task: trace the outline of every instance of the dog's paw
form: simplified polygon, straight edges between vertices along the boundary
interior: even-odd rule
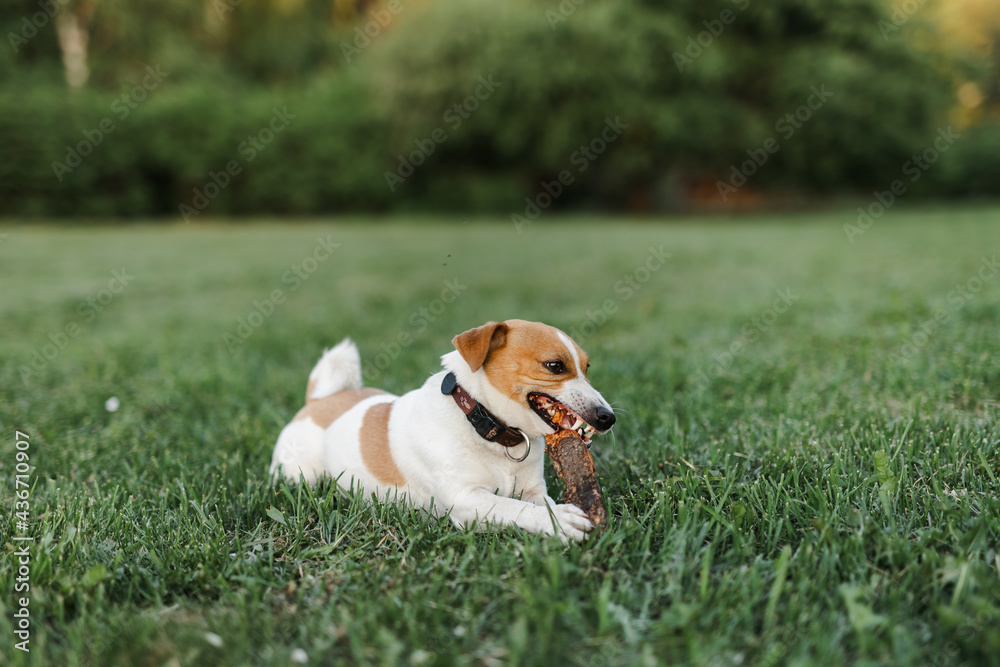
[[[565,543],[572,541],[581,542],[587,538],[594,526],[583,510],[572,504],[560,504],[544,508],[546,515],[545,520],[548,524],[544,532],[558,536]],[[551,510],[551,515],[547,514]]]

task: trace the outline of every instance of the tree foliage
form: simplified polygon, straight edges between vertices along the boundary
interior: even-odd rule
[[[703,197],[718,201],[749,192],[865,193],[892,180],[909,157],[932,144],[938,129],[954,123],[978,138],[976,146],[959,145],[921,185],[926,193],[995,194],[997,186],[976,175],[1000,162],[981,147],[996,144],[997,126],[988,122],[991,103],[989,31],[938,20],[930,4],[904,16],[881,0],[671,1],[469,0],[322,0],[12,0],[0,7],[0,26],[11,48],[0,49],[0,210],[9,213],[68,213],[169,214],[217,168],[239,155],[239,144],[265,124],[272,108],[287,106],[298,119],[211,204],[213,213],[439,208],[516,211],[565,173],[571,176],[553,205],[656,209]],[[72,12],[86,32],[89,77],[82,88],[69,90],[63,77],[58,13]],[[106,117],[116,126],[74,172],[60,175],[58,164]],[[126,119],[112,110],[115,100],[140,86],[150,66],[170,73],[165,84],[149,92]],[[978,0],[962,0],[974,16]],[[609,139],[608,124],[625,129]],[[955,46],[968,37],[972,51]]]

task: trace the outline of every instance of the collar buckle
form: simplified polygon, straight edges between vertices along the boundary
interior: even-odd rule
[[[498,423],[492,415],[482,407],[482,405],[477,403],[473,409],[466,415],[467,419],[473,426],[479,435],[487,440],[492,441],[497,437],[504,426]]]
[[[442,380],[441,391],[443,395],[451,395],[479,436],[488,441],[500,444],[506,449],[527,443],[528,450],[521,459],[515,459],[507,452],[508,457],[516,461],[524,460],[530,450],[530,439],[521,431],[508,426],[472,397],[457,383],[457,379],[454,373],[448,372]]]

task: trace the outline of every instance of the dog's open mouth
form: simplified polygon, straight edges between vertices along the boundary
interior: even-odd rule
[[[540,393],[530,393],[528,397],[528,403],[541,418],[556,431],[565,429],[576,431],[582,440],[589,445],[592,436],[596,433],[596,429],[589,425],[578,415],[566,406],[547,395]]]

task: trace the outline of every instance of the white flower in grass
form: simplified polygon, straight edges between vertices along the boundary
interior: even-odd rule
[[[291,653],[290,659],[292,663],[299,664],[304,664],[308,662],[308,655],[304,650],[300,648],[295,648]]]
[[[223,646],[223,642],[222,638],[218,635],[211,632],[207,632],[203,634],[205,638],[208,643],[217,648],[221,648]]]
[[[120,401],[117,396],[113,396],[106,400],[104,406],[107,412],[114,412],[118,410],[120,406]]]

